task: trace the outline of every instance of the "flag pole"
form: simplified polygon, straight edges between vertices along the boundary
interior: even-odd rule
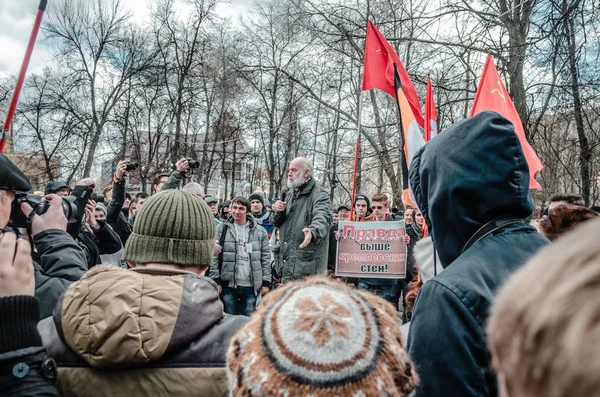
[[[356,219],[354,204],[356,194],[356,190],[358,171],[359,158],[360,148],[361,134],[362,112],[362,90],[360,90],[358,97],[358,115],[357,119],[358,129],[358,136],[356,140],[355,149],[355,154],[353,176],[353,180],[351,202],[351,221]]]
[[[10,130],[13,118],[15,113],[18,100],[24,81],[29,62],[32,54],[36,39],[47,4],[47,0],[41,0],[38,9],[32,32],[20,71],[13,95],[7,112],[5,121],[2,127],[2,135],[0,141],[0,153],[2,153],[6,144],[7,136]]]

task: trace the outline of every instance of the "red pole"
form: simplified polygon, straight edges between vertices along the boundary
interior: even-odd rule
[[[47,4],[47,0],[41,0],[38,9],[33,29],[19,74],[16,86],[7,112],[5,121],[2,127],[2,136],[0,140],[0,154],[4,151],[7,135],[9,132],[16,109],[19,97],[23,84],[28,66],[33,50],[38,32],[41,25],[42,18]]]
[[[355,156],[354,163],[353,184],[352,189],[351,210],[351,220],[355,220],[355,216],[354,203],[356,191],[357,169],[358,169],[359,149],[359,144],[360,140],[356,138]]]

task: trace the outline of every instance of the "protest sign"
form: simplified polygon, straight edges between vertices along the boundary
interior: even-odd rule
[[[347,222],[341,221],[339,225],[340,238],[337,245],[336,262],[336,276],[349,277],[390,278],[406,278],[406,251],[404,221],[386,222]]]

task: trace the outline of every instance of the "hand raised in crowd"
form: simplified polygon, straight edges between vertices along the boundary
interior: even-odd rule
[[[48,210],[42,215],[35,214],[32,219],[31,229],[32,237],[43,231],[53,229],[57,229],[66,231],[68,221],[65,216],[62,209],[62,198],[54,194],[44,196],[44,200],[51,202]],[[26,218],[34,210],[28,203],[21,203],[21,209]]]
[[[217,256],[222,252],[222,248],[218,243],[218,241],[216,241],[215,246],[213,250],[213,256]]]
[[[279,200],[278,200],[273,204],[272,209],[272,210],[277,212],[281,212],[285,211],[287,205],[286,202]]]
[[[179,160],[178,160],[176,164],[176,170],[181,173],[184,173],[188,171],[189,169],[189,165],[187,159],[183,158]]]
[[[305,228],[301,230],[304,233],[305,237],[303,242],[299,246],[300,249],[304,248],[307,246],[308,246],[312,239],[312,233],[310,229],[309,228]]]
[[[92,200],[88,200],[88,202],[85,209],[86,213],[87,222],[90,226],[92,229],[96,230],[100,229],[101,226],[100,226],[95,218],[95,214],[96,202]]]
[[[28,241],[24,239],[17,239],[16,234],[10,232],[0,235],[0,298],[11,296],[23,296],[21,295],[33,296],[35,291],[34,270],[31,255],[31,247]]]
[[[115,173],[115,177],[120,180],[123,176],[127,175],[127,162],[124,160],[120,160],[122,161],[119,161],[116,167]]]

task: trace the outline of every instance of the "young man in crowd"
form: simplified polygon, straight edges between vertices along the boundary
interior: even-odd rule
[[[363,222],[372,220],[372,210],[370,206],[370,200],[366,195],[360,194],[355,197],[354,207],[356,219],[353,221]]]
[[[56,360],[60,374],[58,385],[61,395],[94,397],[122,395],[126,391],[127,396],[226,396],[228,392],[224,365],[226,352],[231,337],[247,321],[246,317],[223,314],[223,305],[218,297],[218,287],[213,280],[204,276],[213,260],[215,228],[214,219],[207,204],[190,194],[176,189],[150,197],[140,211],[132,233],[126,244],[124,258],[133,269],[125,270],[117,267],[99,266],[86,273],[84,277],[68,289],[57,306],[53,317],[41,322],[39,328],[48,354]]]
[[[221,285],[222,289],[221,297],[224,304],[225,312],[234,315],[240,314],[250,316],[255,309],[258,295],[268,293],[271,282],[271,252],[267,235],[265,229],[259,225],[250,213],[252,204],[241,195],[232,200],[231,207],[231,218],[220,223],[217,228],[216,239],[221,249],[212,266],[209,275]]]
[[[137,213],[144,203],[146,199],[150,196],[146,193],[140,192],[134,196],[134,200],[130,206],[129,215],[129,221],[133,226],[134,224]]]
[[[264,198],[259,193],[253,193],[249,198],[252,210],[252,214],[258,224],[262,226],[267,232],[269,238],[270,238],[274,228],[270,221],[270,212],[266,208],[264,204]]]
[[[163,186],[168,180],[170,175],[167,173],[162,173],[158,175],[153,179],[152,191],[153,193],[157,193],[161,191],[163,187]]]
[[[600,389],[600,374],[598,366],[600,325],[600,307],[597,300],[600,293],[600,247],[598,243],[599,220],[592,220],[564,236],[543,250],[508,280],[496,297],[487,327],[494,368],[498,376],[500,396],[505,397],[527,396],[532,397],[544,397],[597,396]]]
[[[367,290],[381,296],[387,301],[391,303],[397,308],[398,306],[398,298],[399,294],[398,287],[398,279],[378,278],[361,278],[358,283],[358,289]],[[377,193],[372,197],[370,207],[373,212],[372,220],[377,222],[392,221],[393,220],[388,213],[389,207],[387,194]],[[408,244],[408,235],[403,243]],[[399,240],[397,243],[401,243]]]
[[[423,214],[444,271],[423,285],[416,300],[408,338],[408,348],[419,378],[415,397],[432,396],[458,397],[477,396],[497,396],[497,379],[489,370],[491,357],[484,331],[494,294],[499,286],[541,248],[549,241],[523,220],[533,213],[534,206],[529,189],[529,169],[522,149],[511,122],[494,112],[485,111],[451,126],[417,152],[409,170],[410,183],[418,207]]]
[[[332,222],[331,213],[331,202],[328,194],[313,178],[313,168],[308,159],[301,157],[291,160],[288,170],[288,177],[287,186],[290,190],[279,200],[274,203],[270,223],[279,228],[280,240],[280,248],[276,262],[281,269],[283,283],[317,274],[325,275],[327,271],[329,239],[329,234]]]
[[[338,223],[333,223],[330,229],[329,237],[328,260],[328,274],[335,274],[336,257],[337,249],[337,240],[336,235],[339,229],[339,221],[350,221],[350,209],[349,205],[343,204],[337,208],[338,219]]]

